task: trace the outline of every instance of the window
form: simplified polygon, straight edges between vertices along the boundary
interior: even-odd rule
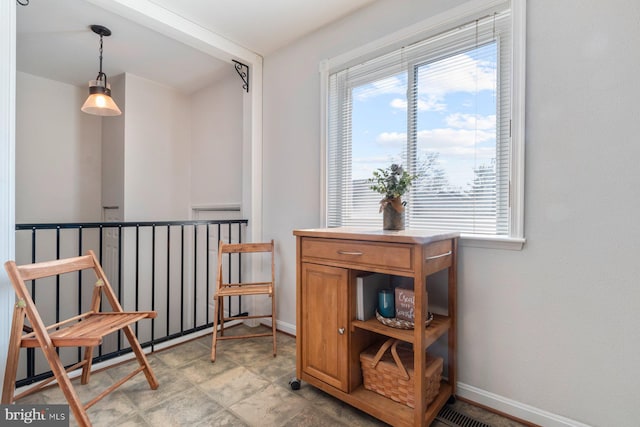
[[[519,130],[522,125],[522,111],[519,85],[523,82],[514,77],[514,53],[512,10],[508,2],[491,9],[480,10],[449,29],[434,27],[428,36],[364,61],[350,60],[349,64],[327,65],[326,190],[327,226],[381,226],[381,214],[377,213],[381,196],[370,189],[368,180],[375,169],[398,163],[419,176],[406,196],[406,227],[461,231],[465,237],[483,240],[522,241],[522,145],[521,131],[514,132],[514,117]]]

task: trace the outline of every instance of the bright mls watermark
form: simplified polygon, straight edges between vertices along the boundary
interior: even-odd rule
[[[13,405],[0,405],[0,426],[21,426],[58,427],[69,427],[69,405],[64,404],[48,405],[42,405],[17,404]]]

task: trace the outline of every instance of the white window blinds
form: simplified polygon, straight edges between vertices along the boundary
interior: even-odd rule
[[[370,190],[368,179],[377,168],[386,168],[392,163],[401,163],[411,172],[420,176],[404,199],[406,203],[406,227],[411,228],[435,228],[477,235],[508,236],[510,227],[509,196],[511,142],[510,138],[512,37],[510,11],[507,4],[462,25],[357,65],[329,74],[327,140],[327,226],[381,226],[382,216],[378,211],[381,195]]]

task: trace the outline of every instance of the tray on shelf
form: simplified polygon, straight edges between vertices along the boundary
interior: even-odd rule
[[[399,329],[414,329],[414,322],[396,318],[384,318],[376,309],[376,317],[379,322],[387,326]],[[434,317],[433,313],[428,312],[426,321],[425,322],[425,326],[429,326],[429,324],[433,321]]]

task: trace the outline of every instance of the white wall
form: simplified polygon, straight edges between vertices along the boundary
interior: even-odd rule
[[[15,185],[15,97],[16,75],[15,67],[16,61],[15,49],[16,11],[16,2],[0,2],[0,60],[0,259],[5,260],[14,258],[15,215],[14,183]],[[15,296],[5,271],[1,268],[0,273],[0,377],[4,378],[4,374],[12,315]]]
[[[189,212],[190,182],[190,134],[188,97],[176,90],[126,72],[126,105],[128,120],[125,121],[124,175],[125,189],[124,218],[128,221],[159,220],[176,220],[188,218]]]
[[[80,107],[87,95],[86,89],[23,73],[17,72],[16,129],[16,188],[16,219],[17,223],[34,222],[75,222],[100,220],[101,208],[101,122],[99,117],[81,113]]]
[[[602,2],[536,0],[527,2],[527,91],[525,247],[521,252],[461,247],[459,270],[459,394],[544,425],[635,426],[640,418],[636,397],[640,376],[638,365],[640,338],[636,328],[640,320],[640,265],[635,259],[640,250],[640,227],[635,217],[640,207],[637,190],[640,183],[637,100],[639,92],[640,57],[635,53],[640,33],[640,4],[634,0]],[[264,238],[275,238],[279,245],[279,321],[287,325],[295,324],[295,249],[292,229],[320,226],[319,62],[420,21],[461,1],[381,0],[342,21],[329,26],[268,57],[264,60]]]
[[[263,217],[264,240],[274,238],[278,246],[278,258],[282,260],[277,267],[280,286],[285,288],[278,295],[278,319],[284,329],[295,331],[295,241],[292,233],[293,229],[317,227],[321,224],[320,200],[320,85],[319,64],[323,60],[354,49],[385,35],[422,20],[433,14],[439,13],[464,1],[379,1],[349,17],[324,28],[265,58],[264,63],[264,136],[263,163],[264,213]]]
[[[242,200],[242,126],[243,103],[241,82],[233,67],[229,65],[228,70],[215,84],[191,94],[190,101],[191,141],[191,204],[197,206],[240,205]]]
[[[126,102],[126,81],[124,73],[108,78],[112,89],[112,96],[115,101],[123,113],[119,116],[103,117],[102,126],[102,203],[102,207],[120,207],[118,220],[123,220],[125,173],[124,167],[125,161],[124,157],[125,137],[125,124],[127,120]]]

